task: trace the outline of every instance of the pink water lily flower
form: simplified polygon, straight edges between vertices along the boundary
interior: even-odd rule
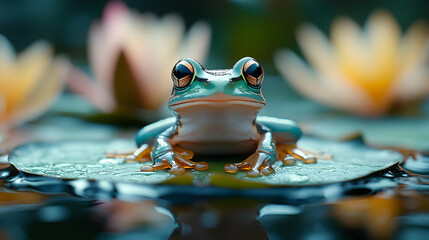
[[[105,8],[102,20],[92,25],[89,32],[88,47],[89,62],[95,81],[81,70],[75,69],[70,77],[69,86],[77,93],[83,96],[99,109],[104,112],[112,112],[119,108],[131,110],[140,109],[157,109],[168,100],[172,88],[171,75],[172,66],[182,57],[191,57],[204,62],[208,53],[211,31],[209,26],[203,22],[195,23],[185,34],[185,25],[182,19],[175,15],[169,15],[159,18],[149,13],[143,14],[130,10],[122,2],[111,2]]]
[[[275,64],[280,72],[290,84],[304,96],[355,115],[371,117],[380,116],[387,113],[398,103],[402,104],[415,101],[429,96],[429,29],[424,22],[416,22],[402,36],[400,27],[391,14],[385,11],[377,11],[371,15],[363,29],[350,19],[342,17],[336,20],[331,29],[331,41],[315,27],[308,24],[300,28],[297,35],[298,42],[311,67],[289,50],[282,50],[275,56]]]
[[[63,89],[65,77],[69,68],[69,63],[64,57],[54,57],[52,48],[48,43],[41,41],[34,43],[18,56],[9,41],[2,35],[0,35],[0,143],[4,133],[20,124],[39,116],[47,110]]]

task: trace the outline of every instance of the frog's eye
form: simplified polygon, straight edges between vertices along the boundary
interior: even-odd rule
[[[243,75],[243,76],[247,83],[253,87],[260,87],[263,79],[264,75],[263,69],[259,63],[252,59],[244,63],[242,71]]]
[[[192,64],[188,61],[184,60],[180,60],[174,67],[172,71],[172,79],[175,87],[178,88],[183,88],[187,86],[191,81],[194,75],[194,68]]]

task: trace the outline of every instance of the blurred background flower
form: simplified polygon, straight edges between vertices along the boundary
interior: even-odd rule
[[[210,44],[211,30],[207,23],[199,22],[195,23],[185,34],[185,25],[183,19],[177,15],[172,14],[159,18],[150,13],[141,14],[129,9],[121,2],[111,2],[105,7],[102,20],[93,24],[90,29],[88,37],[88,52],[89,64],[94,74],[95,82],[84,72],[76,68],[72,71],[68,82],[71,89],[88,100],[102,112],[112,112],[118,110],[131,110],[146,109],[155,110],[160,108],[168,100],[172,87],[170,74],[172,67],[180,58],[191,57],[204,62],[208,54]]]
[[[415,22],[402,37],[401,28],[390,13],[383,11],[377,11],[370,16],[363,30],[352,20],[344,17],[336,19],[331,28],[331,42],[327,39],[323,33],[311,24],[300,27],[297,34],[298,42],[311,67],[306,64],[290,50],[281,50],[275,57],[275,63],[279,71],[293,87],[306,97],[355,115],[370,117],[386,114],[395,104],[412,102],[423,99],[429,95],[429,27],[423,22]]]
[[[66,59],[62,57],[54,57],[52,48],[47,42],[41,41],[34,43],[18,56],[8,40],[2,35],[0,35],[0,136],[12,128],[38,116],[45,112],[61,92],[63,88],[63,81],[68,69],[68,63]]]

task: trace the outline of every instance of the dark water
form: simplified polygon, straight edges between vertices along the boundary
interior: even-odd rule
[[[411,173],[398,164],[384,171],[376,173],[366,178],[349,182],[317,186],[235,190],[211,187],[175,186],[152,186],[90,181],[84,179],[72,180],[64,180],[37,176],[21,173],[12,166],[4,168],[0,173],[2,180],[0,226],[0,239],[181,239],[386,239],[429,239],[429,180],[428,176]]]

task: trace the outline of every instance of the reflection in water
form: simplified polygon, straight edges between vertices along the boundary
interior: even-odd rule
[[[348,199],[332,204],[333,210],[333,216],[338,219],[342,226],[348,229],[361,229],[374,239],[387,239],[391,237],[400,226],[399,216],[407,216],[412,218],[412,214],[429,212],[429,199],[427,195],[421,194],[414,190],[410,190],[402,187],[394,191],[388,191],[369,197],[359,197]],[[429,221],[429,213],[425,218]],[[429,228],[425,231],[429,235]]]
[[[65,195],[52,195],[37,193],[1,193],[0,198],[4,206],[0,207],[0,239],[26,239],[55,238],[62,235],[62,239],[132,239],[137,238],[162,239],[287,239],[389,239],[394,236],[398,239],[422,239],[429,234],[429,196],[403,187],[395,191],[389,190],[370,196],[358,196],[331,203],[319,203],[296,205],[269,204],[263,201],[250,200],[245,198],[201,199],[189,204],[176,204],[143,200],[134,202],[116,200],[104,201],[87,199]],[[174,220],[165,208],[175,215]]]
[[[104,231],[109,232],[116,233],[132,231],[139,228],[139,226],[148,225],[152,228],[158,229],[167,222],[173,222],[174,220],[171,216],[159,211],[155,201],[129,202],[114,200],[111,201],[104,202],[94,207],[94,217],[100,219],[104,219]]]
[[[171,239],[269,239],[266,232],[256,219],[261,203],[254,201],[243,199],[225,199],[214,201],[199,201],[191,205],[181,206],[170,206],[169,208],[177,218],[179,224],[171,236]]]

